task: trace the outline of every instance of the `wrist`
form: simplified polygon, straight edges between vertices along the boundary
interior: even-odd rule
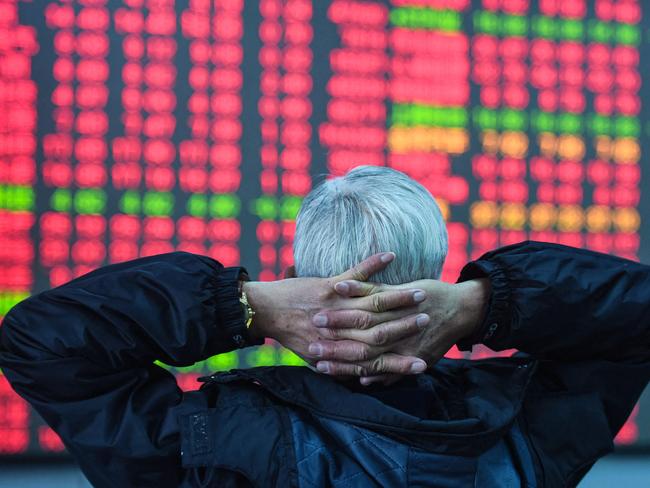
[[[268,288],[268,283],[248,281],[243,284],[242,291],[246,294],[248,302],[255,314],[248,329],[248,333],[252,340],[261,340],[268,337],[273,338],[272,331],[272,305]]]
[[[456,325],[461,340],[474,335],[478,330],[483,322],[487,309],[489,301],[491,289],[490,281],[485,278],[480,278],[458,283],[454,285],[459,297],[457,304],[458,308],[456,315]]]

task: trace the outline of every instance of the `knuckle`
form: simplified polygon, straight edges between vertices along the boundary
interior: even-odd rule
[[[400,321],[400,329],[404,331],[409,333],[411,332],[420,330],[417,324],[416,319],[417,321],[417,315],[416,317],[412,317],[404,318]]]
[[[359,328],[360,326],[360,318],[359,314],[353,314],[350,318],[349,322],[351,323],[349,324],[355,328]]]
[[[318,332],[326,339],[333,340],[335,340],[339,338],[339,329],[323,329]]]
[[[367,294],[372,295],[377,294],[382,291],[376,284],[372,283],[368,283],[367,286]]]
[[[355,279],[359,281],[364,281],[368,278],[366,278],[366,273],[365,268],[361,265],[357,265],[353,267],[353,272],[352,274],[354,278]]]
[[[316,295],[319,303],[326,303],[330,301],[335,294],[334,289],[334,283],[331,283],[329,286],[323,287],[317,290]]]
[[[388,339],[388,335],[386,331],[384,329],[380,328],[376,328],[373,332],[372,339],[374,344],[377,345],[384,345],[387,343]]]
[[[361,323],[361,328],[366,329],[372,326],[372,316],[370,313],[366,312],[364,313],[363,313],[360,319]]]
[[[384,359],[383,356],[378,356],[372,363],[372,371],[375,373],[380,373],[385,371],[386,364]]]
[[[359,365],[355,365],[355,372],[357,376],[368,376],[369,374],[368,368],[367,368],[364,366]]]
[[[366,360],[369,358],[370,354],[370,348],[366,345],[360,345],[357,352],[358,360]]]
[[[365,312],[360,312],[355,315],[353,322],[354,322],[354,326],[358,329],[365,329],[370,327],[372,321],[370,313]]]
[[[351,371],[352,367],[351,369],[348,364],[343,363],[338,365],[337,373],[335,374],[340,375],[348,375],[353,374]]]
[[[335,374],[340,375],[348,375],[352,374],[351,369],[347,364],[343,363],[339,365],[338,366],[337,373]]]
[[[372,296],[372,307],[374,311],[378,312],[382,312],[383,310],[384,304],[384,300],[382,295],[380,294],[375,294],[373,295]]]
[[[364,321],[363,314],[358,313],[354,316],[352,320],[352,324],[355,328],[359,329],[363,329],[364,327]]]

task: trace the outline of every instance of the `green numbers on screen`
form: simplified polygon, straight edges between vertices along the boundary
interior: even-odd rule
[[[280,206],[280,218],[283,220],[295,220],[299,211],[302,201],[302,197],[291,196],[283,197],[282,202]]]
[[[302,203],[302,197],[294,196],[286,196],[280,199],[269,195],[264,195],[251,202],[250,210],[252,214],[256,215],[263,220],[274,220],[278,218],[282,220],[295,220]]]
[[[72,206],[72,197],[70,191],[65,189],[56,189],[53,193],[50,199],[50,206],[55,210],[59,212],[69,212]]]
[[[8,291],[0,293],[0,316],[4,316],[8,313],[11,308],[17,304],[30,296],[29,292],[13,292]]]
[[[409,126],[461,127],[466,127],[468,120],[467,110],[462,107],[446,107],[430,106],[415,104],[394,104],[392,108],[391,121],[392,125]]]
[[[77,213],[82,214],[100,214],[104,212],[106,203],[106,194],[102,189],[89,188],[87,189],[82,189],[77,191],[74,196],[74,208]]]
[[[473,110],[473,120],[481,129],[488,130],[498,130],[523,131],[527,129],[528,123],[528,117],[527,113],[518,110],[508,109],[494,110],[483,107],[478,107]]]
[[[523,36],[527,35],[529,28],[529,21],[527,17],[518,15],[501,15],[488,11],[479,11],[474,14],[473,21],[475,30],[481,32],[493,35],[514,36]]]
[[[211,196],[209,206],[210,215],[214,218],[224,219],[231,218],[235,218],[239,215],[241,207],[241,203],[238,197],[233,194],[216,194]]]
[[[264,195],[251,202],[251,213],[258,216],[260,219],[267,220],[272,220],[276,219],[279,212],[279,205],[277,200],[275,197],[268,195]]]
[[[192,194],[189,198],[187,202],[187,210],[189,214],[195,217],[206,217],[208,210],[208,201],[206,195],[202,194]]]
[[[174,195],[167,192],[146,192],[142,202],[142,210],[145,215],[150,216],[168,216],[172,214],[174,206]]]
[[[390,14],[390,21],[392,25],[400,27],[438,30],[445,31],[454,31],[459,30],[462,24],[462,18],[459,12],[448,10],[438,10],[426,8],[410,7],[405,7],[392,10]]]
[[[122,196],[119,201],[119,207],[122,212],[128,214],[139,214],[141,210],[141,201],[139,193],[135,191],[126,191]]]
[[[0,185],[0,208],[7,209],[13,211],[22,211],[31,210],[34,205],[35,197],[33,188],[20,185]]]

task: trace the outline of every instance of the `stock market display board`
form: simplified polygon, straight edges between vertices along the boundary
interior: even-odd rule
[[[557,242],[637,259],[650,257],[642,245],[642,214],[648,215],[648,142],[648,35],[650,8],[639,0],[395,0],[389,1],[313,0],[114,0],[0,0],[0,317],[28,295],[63,283],[102,265],[175,250],[207,254],[227,265],[244,264],[257,279],[275,280],[292,261],[294,220],[303,198],[327,174],[340,175],[357,164],[387,165],[418,179],[437,199],[448,222],[450,249],[442,279],[453,281],[464,263],[495,247],[528,239]],[[60,440],[12,390],[0,374],[0,455],[64,454]],[[258,348],[216,356],[194,366],[175,370],[181,388],[196,388],[195,378],[207,371],[272,364],[299,364],[298,357],[270,343]],[[638,406],[616,440],[620,445],[650,445],[650,401],[649,397]],[[478,348],[474,356],[490,354]]]

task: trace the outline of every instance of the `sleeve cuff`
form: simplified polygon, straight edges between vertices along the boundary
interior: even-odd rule
[[[241,267],[231,267],[221,269],[216,279],[215,298],[217,305],[217,320],[219,333],[218,334],[217,341],[222,344],[225,342],[229,346],[228,350],[263,344],[263,339],[254,341],[250,337],[244,321],[244,313],[240,301],[239,283],[242,274],[247,274],[245,268]],[[224,347],[216,347],[217,351]]]
[[[473,279],[486,277],[490,280],[491,290],[487,312],[481,325],[474,334],[459,341],[457,345],[461,351],[471,351],[473,345],[482,343],[488,346],[507,331],[510,318],[510,290],[505,270],[493,262],[485,260],[478,260],[467,264],[462,270],[458,282],[463,282]]]

